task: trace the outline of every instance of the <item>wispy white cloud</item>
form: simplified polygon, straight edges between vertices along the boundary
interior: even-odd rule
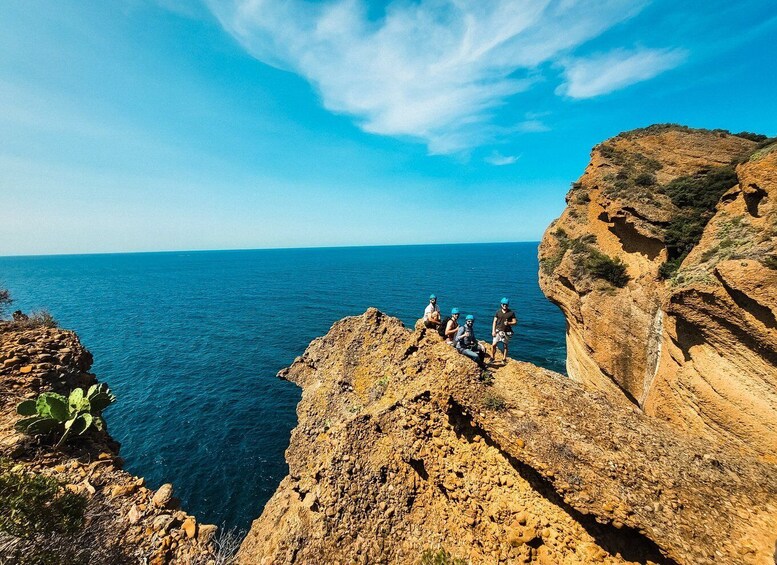
[[[510,165],[516,163],[521,156],[509,155],[504,155],[497,151],[494,151],[484,159],[486,163],[496,166],[501,166]]]
[[[510,129],[514,132],[526,133],[530,133],[545,132],[550,131],[550,129],[545,123],[538,119],[527,119],[527,120],[520,122]]]
[[[589,98],[609,93],[654,77],[681,64],[687,56],[687,51],[680,49],[642,49],[633,50],[618,49],[613,51],[584,58],[570,58],[563,62],[565,81],[556,92],[577,99]]]
[[[205,0],[222,24],[252,55],[265,63],[300,74],[316,88],[328,110],[352,116],[365,132],[417,139],[427,144],[431,153],[453,153],[492,141],[505,131],[542,131],[547,128],[539,120],[528,120],[515,128],[493,127],[494,114],[509,98],[546,79],[541,70],[566,59],[578,47],[639,12],[649,0],[445,0],[391,1],[380,18],[370,17],[365,0],[329,0],[317,3],[300,0]],[[583,83],[593,75],[593,65],[587,65],[587,60],[567,59],[565,93],[572,96],[606,91],[607,83],[619,87],[615,76],[588,90]],[[661,65],[647,60],[650,53],[668,65],[669,53],[642,52],[620,64],[627,74],[620,87],[660,72]]]

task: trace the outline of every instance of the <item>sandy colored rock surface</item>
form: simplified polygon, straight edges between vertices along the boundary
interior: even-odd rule
[[[777,152],[768,147],[749,157],[758,144],[726,133],[670,127],[653,127],[620,135],[594,148],[589,166],[567,196],[567,210],[547,229],[540,248],[540,285],[547,296],[561,308],[567,319],[567,369],[570,377],[607,393],[614,402],[628,403],[683,430],[738,450],[751,450],[772,461],[777,441],[777,271],[766,266],[770,257],[777,261]],[[667,259],[665,232],[672,218],[683,212],[661,189],[674,179],[741,160],[732,187],[721,198],[699,242],[668,281],[659,278],[659,268]],[[575,241],[584,241],[606,255],[624,262],[631,280],[622,289],[586,275],[583,256],[574,252]],[[632,181],[641,172],[652,185],[642,186]]]
[[[406,330],[399,321],[372,309],[363,315],[337,322],[326,336],[314,341],[282,376],[302,386],[303,394],[287,457],[290,472],[250,530],[239,554],[240,563],[417,563],[424,550],[444,548],[452,555],[476,563],[771,563],[777,534],[777,470],[773,465],[732,453],[676,431],[628,406],[623,406],[560,375],[515,360],[493,371],[494,384],[483,383],[475,366],[430,332]]]

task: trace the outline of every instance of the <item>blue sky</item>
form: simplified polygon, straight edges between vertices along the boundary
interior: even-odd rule
[[[538,240],[548,223],[562,211],[568,185],[583,172],[591,146],[621,131],[662,122],[777,135],[777,5],[770,0],[749,1],[491,0],[418,0],[370,2],[363,0],[159,0],[69,1],[3,0],[0,10],[0,255],[54,253]]]

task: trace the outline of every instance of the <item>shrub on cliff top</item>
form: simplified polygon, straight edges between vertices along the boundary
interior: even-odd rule
[[[58,327],[58,323],[53,317],[47,310],[42,310],[31,313],[30,320],[34,325],[40,327],[54,328]]]
[[[655,173],[663,167],[662,163],[641,153],[634,151],[619,150],[607,144],[602,144],[599,148],[600,153],[618,168],[616,172],[605,175],[604,180],[608,182],[603,187],[604,194],[610,197],[624,197],[646,201],[653,201],[656,181]]]
[[[0,288],[0,319],[4,318],[7,308],[13,301],[8,290],[6,289]]]
[[[777,142],[775,142],[776,138],[772,138],[764,141],[758,147],[748,158],[749,161],[757,161],[777,150]]]
[[[73,533],[82,526],[87,499],[83,496],[66,490],[53,478],[38,474],[15,469],[11,461],[3,459],[0,463],[0,531],[25,539],[38,533]]]
[[[768,139],[766,135],[753,133],[751,132],[745,131],[733,134],[734,136],[756,142],[760,142],[764,141]]]
[[[448,551],[441,547],[439,550],[425,549],[422,554],[419,565],[467,565],[467,561],[463,559],[453,557]]]
[[[57,327],[57,322],[47,310],[39,310],[27,316],[20,311],[14,312],[13,317],[13,321],[16,327]],[[10,292],[4,288],[0,288],[0,320],[3,320],[7,314],[8,308],[13,302]]]
[[[494,393],[490,392],[485,395],[484,400],[484,405],[487,409],[495,411],[500,411],[505,409],[506,405],[505,400],[501,397]]]
[[[13,328],[26,329],[43,327],[50,328],[54,328],[58,327],[58,323],[47,310],[41,310],[30,313],[30,315],[26,315],[20,311],[13,312]]]

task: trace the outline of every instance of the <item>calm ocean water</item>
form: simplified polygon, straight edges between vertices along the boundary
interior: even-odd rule
[[[412,326],[421,315],[431,291],[437,294],[444,313],[454,305],[476,316],[476,334],[486,339],[500,297],[509,296],[520,321],[510,355],[563,373],[565,354],[563,315],[541,294],[537,282],[537,243],[491,244],[128,254],[0,258],[0,285],[8,288],[16,300],[14,309],[48,308],[63,328],[74,329],[95,356],[94,372],[111,386],[119,401],[105,413],[111,434],[121,442],[127,470],[145,477],[151,489],[172,481],[186,509],[203,522],[248,528],[287,472],[284,456],[301,392],[293,385],[275,378],[277,371],[290,364],[312,339],[325,333],[334,321],[374,306]]]

